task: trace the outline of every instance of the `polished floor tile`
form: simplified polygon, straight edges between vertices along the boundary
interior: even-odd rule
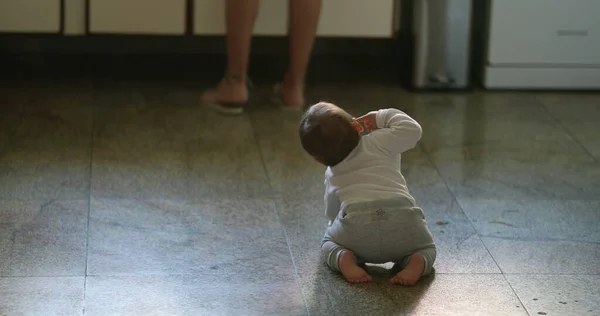
[[[460,201],[463,210],[470,219],[480,235],[493,237],[538,240],[576,241],[594,243],[600,243],[600,218],[597,213],[600,208],[600,200],[543,200],[527,202],[521,201],[473,199],[463,198]]]
[[[566,122],[585,121],[596,121],[600,116],[600,95],[597,93],[546,93],[534,96],[546,107],[550,114],[560,121]]]
[[[179,105],[148,106],[144,98],[141,106],[127,106],[101,107],[97,109],[94,135],[92,193],[93,197],[108,198],[159,198],[189,200],[197,200],[205,197],[222,196],[259,197],[269,194],[269,188],[250,122],[244,117],[222,117],[198,106]]]
[[[459,96],[448,96],[443,105],[432,105],[428,107],[415,107],[414,115],[424,128],[422,144],[441,174],[457,197],[531,200],[544,199],[585,199],[594,198],[600,194],[600,168],[595,160],[548,112],[540,101],[533,94],[477,93],[473,95]]]
[[[89,89],[84,86],[69,87],[49,85],[32,85],[26,87],[27,97],[19,108],[19,114],[9,113],[9,120],[15,119],[7,128],[11,139],[0,152],[0,199],[80,199],[88,197],[92,114],[89,98]]]
[[[442,316],[467,315],[528,315],[518,298],[502,275],[472,274],[464,274],[446,275],[436,275],[434,279],[411,289],[388,287],[384,288],[385,295],[401,306],[411,306],[409,315],[438,315]]]
[[[500,270],[469,221],[462,212],[458,204],[453,200],[449,200],[444,203],[435,202],[431,202],[423,198],[419,200],[422,207],[426,213],[428,225],[433,234],[437,249],[437,257],[435,265],[436,273],[500,273]]]
[[[592,155],[594,156],[597,161],[600,160],[600,143],[597,135],[600,134],[600,128],[598,125],[597,121],[578,121],[576,122],[564,122],[563,125],[570,131],[573,136],[582,146],[586,150]]]
[[[574,150],[579,149],[576,144],[562,129],[558,128],[555,120],[545,110],[541,103],[532,94],[496,93],[473,93],[475,94],[441,96],[431,97],[414,106],[413,115],[422,126],[424,131],[421,143],[427,152],[434,152],[445,148],[468,147],[487,147],[492,146],[500,149],[545,150],[549,148],[557,150]],[[507,106],[507,104],[514,104],[519,106]]]
[[[552,116],[563,125],[566,130],[588,151],[597,159],[600,159],[600,143],[597,136],[600,132],[600,126],[597,122],[600,117],[600,97],[596,94],[577,95],[565,94],[551,94],[547,95],[541,95],[537,97],[544,105]]]
[[[46,315],[69,316],[83,315],[84,299],[84,276],[79,277],[36,277],[0,278],[0,315],[44,316]]]
[[[209,316],[242,315],[256,316],[269,315],[306,315],[302,294],[295,285],[293,278],[275,281],[268,275],[272,272],[268,269],[258,270],[253,274],[233,276],[223,273],[212,275],[191,275],[112,277],[88,277],[86,289],[86,315],[186,315],[205,315]]]
[[[596,243],[575,242],[563,241],[539,241],[523,240],[508,238],[503,238],[481,237],[484,243],[496,261],[503,273],[555,274],[600,274],[600,244]]]
[[[585,153],[554,149],[550,151],[539,151],[516,148],[497,148],[489,146],[485,147],[468,147],[445,149],[439,151],[431,155],[431,159],[452,191],[459,199],[466,198],[500,199],[530,201],[556,199],[596,199],[600,193],[600,166],[592,157]]]
[[[332,274],[324,265],[315,264],[311,272],[311,277],[302,280],[303,290],[310,315],[347,315],[351,316],[368,315],[407,315],[407,311],[410,310],[410,306],[404,306],[397,304],[399,303],[384,293],[383,288],[388,287],[387,280],[388,275],[383,272],[375,275],[371,268],[371,272],[375,281],[371,283],[362,285],[351,285],[344,281],[341,276]],[[421,287],[415,290],[419,291]]]
[[[0,200],[0,254],[0,276],[30,276],[34,277],[63,276],[81,276],[85,275],[86,235],[86,226],[88,207],[88,200],[55,200],[46,202],[40,201],[8,200]]]
[[[194,273],[247,274],[264,269],[271,271],[267,278],[276,280],[281,276],[293,275],[293,266],[282,228],[278,220],[273,203],[270,199],[207,199],[192,203],[164,200],[123,200],[93,199],[91,203],[89,237],[88,275],[141,275]]]
[[[600,258],[598,223],[600,204],[600,144],[599,140],[600,97],[593,93],[474,92],[450,94],[409,93],[393,82],[362,82],[356,73],[345,80],[324,79],[308,87],[308,102],[331,101],[357,116],[379,108],[397,107],[415,117],[424,129],[421,144],[403,155],[402,170],[410,190],[423,210],[439,250],[434,273],[412,288],[389,285],[391,264],[367,266],[375,281],[364,285],[349,285],[340,274],[331,272],[321,258],[320,245],[327,223],[323,207],[323,168],[302,150],[298,137],[299,112],[281,111],[270,102],[270,86],[254,88],[246,116],[222,117],[199,105],[199,92],[206,83],[153,77],[143,80],[36,80],[0,82],[0,315],[514,315],[598,315],[597,293]]]
[[[532,315],[542,315],[539,313],[545,313],[548,315],[562,315],[567,316],[590,315],[600,315],[600,279],[600,275],[506,275],[507,279],[523,303],[528,312]]]

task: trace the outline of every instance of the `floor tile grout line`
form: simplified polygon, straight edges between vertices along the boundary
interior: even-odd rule
[[[443,182],[446,187],[451,194],[458,207],[459,207],[463,215],[468,221],[475,234],[490,256],[496,265],[501,274],[504,274],[500,266],[485,243],[483,241],[471,219],[467,215],[463,208],[462,204],[460,202],[458,197],[448,184],[448,183],[441,173],[438,167],[434,162],[429,153],[426,153],[428,161],[430,162],[435,169],[438,175]]]
[[[554,122],[556,124],[561,127],[566,134],[587,154],[592,158],[595,163],[599,162],[598,160],[581,142],[567,126],[550,112],[545,104],[536,96],[536,99],[543,112],[547,114]]]
[[[272,185],[272,183],[260,144],[260,138],[257,130],[251,115],[247,116],[254,134],[255,144],[258,151],[264,173],[266,177],[270,191],[272,201],[275,207],[277,217],[282,228],[286,244],[292,264],[294,272],[296,283],[300,291],[305,309],[308,316],[310,316],[310,312],[306,298],[305,294],[300,281],[300,277],[296,263],[293,254],[286,227],[282,219],[280,212],[280,206],[275,197],[275,191]]]
[[[496,265],[500,273],[495,275],[501,275],[506,282],[513,293],[527,314],[532,315],[527,309],[523,302],[516,292],[512,285],[508,280],[505,273],[500,266],[496,259],[492,254],[488,247],[482,239],[480,235],[479,235],[475,226],[464,210],[462,205],[459,200],[459,199],[450,187],[443,176],[441,174],[436,164],[432,160],[428,153],[427,155],[428,159],[436,169],[436,171],[452,195],[458,206],[465,217],[466,217],[475,233],[478,237],[481,243]]]
[[[503,273],[502,276],[503,278],[509,286],[511,290],[515,296],[518,300],[521,306],[529,316],[530,315],[532,314],[530,313],[525,305],[522,300],[516,292],[516,291],[510,282],[507,278],[507,275]]]
[[[91,123],[90,146],[90,157],[88,179],[88,203],[87,207],[86,228],[85,253],[84,261],[85,265],[84,273],[83,296],[83,306],[82,315],[85,315],[85,306],[87,290],[88,269],[89,247],[89,235],[90,221],[91,209],[92,187],[93,166],[94,148],[95,123],[96,113],[96,108],[92,103]],[[92,94],[93,96],[93,84],[91,83]]]
[[[523,303],[523,302],[516,292],[511,283],[507,279],[505,271],[503,271],[496,259],[492,254],[488,247],[482,239],[477,230],[471,219],[467,215],[463,208],[462,204],[459,199],[455,192],[451,189],[446,180],[442,175],[438,167],[434,162],[429,153],[426,153],[428,160],[434,167],[438,175],[442,180],[454,199],[464,216],[466,217],[475,233],[478,237],[481,243],[496,265],[500,273],[499,273],[506,282],[513,293],[528,316],[532,314],[527,310],[527,307]]]
[[[587,245],[600,245],[600,242],[591,241],[577,240],[570,239],[548,238],[535,238],[509,237],[499,236],[483,235],[477,234],[481,238],[487,238],[491,239],[508,241],[527,242],[548,242],[567,243],[571,243]]]

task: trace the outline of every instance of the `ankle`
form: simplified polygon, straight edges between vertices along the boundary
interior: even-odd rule
[[[355,263],[355,258],[353,253],[347,250],[342,250],[338,258],[338,264],[342,264]]]
[[[425,260],[423,256],[419,254],[415,254],[411,256],[406,268],[414,270],[418,270],[422,273],[424,272],[425,264]]]
[[[420,262],[424,261],[424,257],[420,254],[413,254],[410,258],[409,263],[413,261],[414,260]]]
[[[305,81],[304,76],[292,75],[292,73],[291,72],[287,72],[284,76],[283,83],[284,87],[291,90],[302,90],[304,89]]]
[[[227,71],[224,76],[223,80],[226,84],[236,86],[245,86],[247,83],[247,77],[245,74],[228,71]]]

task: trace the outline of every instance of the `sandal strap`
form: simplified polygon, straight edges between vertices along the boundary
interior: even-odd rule
[[[243,80],[245,79],[248,89],[253,89],[254,86],[250,78],[245,74],[230,71],[226,71],[224,77],[236,80]]]

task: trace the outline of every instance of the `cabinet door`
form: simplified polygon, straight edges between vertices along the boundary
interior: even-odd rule
[[[356,0],[323,0],[323,6],[318,31],[318,36],[335,37],[391,37],[393,33],[394,11],[394,0],[378,0],[374,1]]]
[[[492,64],[600,64],[600,0],[492,0],[491,10],[489,52],[488,61]]]
[[[61,0],[0,0],[0,32],[47,33],[56,33],[60,31],[61,17]]]
[[[194,34],[201,35],[225,35],[225,5],[224,1],[204,0],[195,0],[193,8],[194,9],[193,18],[193,22]]]
[[[194,34],[201,35],[223,35],[226,33],[225,20],[225,5],[224,1],[208,0],[194,0]],[[287,15],[288,1],[280,0],[261,0],[259,11],[253,34],[258,35],[272,35],[277,36],[286,34],[287,26]]]
[[[394,0],[379,0],[375,1],[353,0],[323,0],[322,12],[317,33],[321,36],[352,37],[391,37],[393,29]],[[288,1],[282,0],[261,0],[259,13],[254,30],[254,35],[286,35],[288,19]],[[194,0],[194,34],[221,35],[225,34],[224,9],[224,1],[208,0]]]
[[[128,34],[185,35],[186,17],[186,0],[89,0],[89,33]]]

